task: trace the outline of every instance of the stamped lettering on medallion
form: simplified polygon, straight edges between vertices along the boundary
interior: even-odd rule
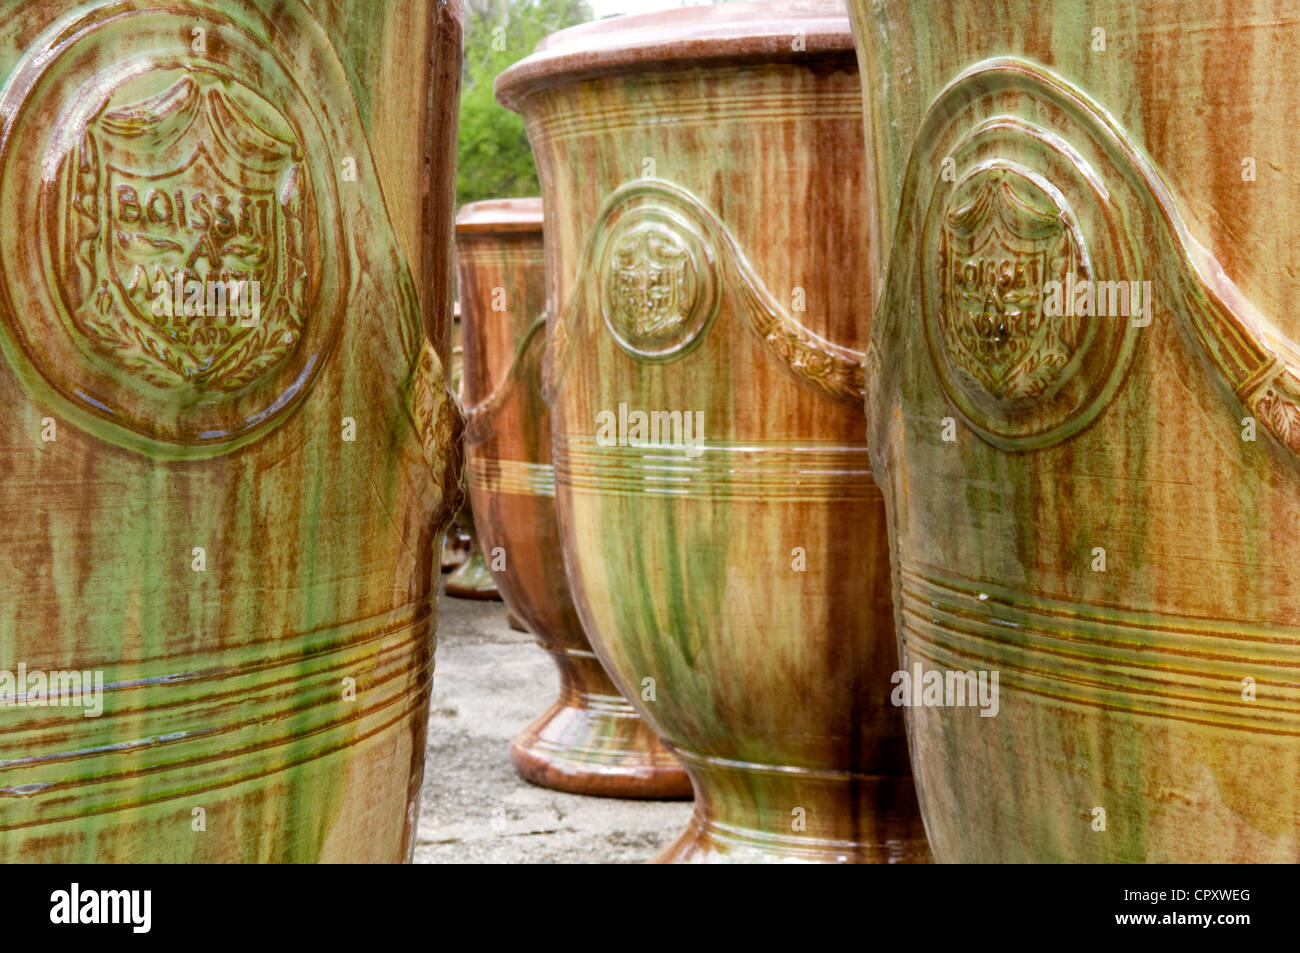
[[[1044,189],[1020,174],[996,167],[973,177],[954,193],[944,217],[939,261],[944,348],[966,386],[981,389],[999,401],[1039,398],[1058,383],[1083,340],[1087,318],[1047,314],[1044,288],[1053,281],[1069,285],[1085,276],[1086,266],[1080,253],[1081,244],[1065,213]]]
[[[315,280],[308,263],[316,226],[302,148],[288,125],[269,104],[247,87],[178,71],[175,81],[156,94],[137,99],[131,83],[119,90],[86,126],[62,165],[63,197],[47,213],[58,289],[78,330],[121,367],[158,386],[224,391],[238,388],[276,368],[300,341]],[[160,76],[150,75],[150,87],[158,87]]]

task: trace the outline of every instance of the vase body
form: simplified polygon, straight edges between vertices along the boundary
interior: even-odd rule
[[[685,772],[610,681],[586,639],[573,604],[565,574],[556,517],[549,409],[541,395],[541,363],[545,340],[545,290],[541,199],[485,201],[464,207],[457,219],[457,266],[465,322],[464,389],[467,418],[467,482],[479,525],[480,544],[505,602],[554,659],[560,674],[560,697],[513,741],[510,755],[522,776],[537,784],[583,794],[632,797],[689,797],[692,789]]]
[[[0,859],[36,862],[406,861],[413,850],[433,661],[438,539],[460,496],[460,416],[441,372],[449,319],[446,289],[461,20],[457,4],[371,3],[364,29],[331,4],[31,2],[0,16],[7,135],[0,149],[0,191],[10,222],[0,239],[0,393],[10,412],[4,416],[6,530],[0,580],[0,671],[26,673],[20,684],[0,677],[9,701],[0,714]],[[420,49],[418,93],[384,65],[395,49]],[[418,155],[368,145],[398,131]]]
[[[867,191],[878,271],[886,268],[867,361],[873,466],[889,509],[896,621],[903,669],[999,674],[996,716],[966,706],[909,706],[909,745],[927,830],[937,860],[995,862],[1294,862],[1300,858],[1300,691],[1300,601],[1292,584],[1299,433],[1294,270],[1288,268],[1298,196],[1279,179],[1297,144],[1294,89],[1277,65],[1295,55],[1296,35],[1271,19],[1270,4],[972,2],[946,7],[888,1],[851,4],[862,71],[873,180]]]
[[[847,22],[837,5],[738,3],[607,21],[560,32],[497,80],[498,97],[524,114],[547,202],[547,304],[550,322],[545,378],[552,414],[557,501],[566,568],[579,618],[615,683],[678,755],[695,785],[693,824],[660,860],[921,860],[927,857],[907,768],[901,716],[883,692],[893,668],[883,510],[868,469],[861,403],[861,316],[872,298],[869,272],[838,265],[866,249],[866,225],[842,196],[864,185],[858,89]]]

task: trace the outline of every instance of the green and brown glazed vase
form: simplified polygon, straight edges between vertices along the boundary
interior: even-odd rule
[[[467,494],[448,531],[442,550],[443,565],[453,570],[444,583],[446,594],[455,598],[490,601],[501,601],[501,596],[483,552],[476,525],[471,498]],[[464,327],[460,300],[455,305],[452,338],[451,366],[449,380],[451,388],[464,403]]]
[[[497,80],[497,97],[524,114],[545,198],[548,335],[545,387],[552,404],[553,455],[564,558],[578,616],[613,681],[680,758],[695,784],[696,810],[690,828],[658,858],[667,861],[920,861],[929,859],[907,765],[902,716],[879,687],[895,669],[884,514],[867,462],[861,361],[872,291],[866,223],[851,200],[866,187],[859,86],[847,17],[837,3],[728,3],[604,21],[556,33]]]
[[[1300,521],[1300,316],[1294,310],[1300,275],[1289,263],[1300,217],[1294,166],[1300,151],[1296,85],[1289,69],[1300,40],[1275,3],[968,0],[960,4],[854,0],[853,10],[874,176],[862,194],[873,254],[859,265],[884,276],[868,359],[870,448],[889,512],[900,667],[945,690],[907,708],[910,753],[930,842],[938,860],[977,862],[1296,862],[1300,857],[1300,599],[1293,581],[1300,550],[1289,531]],[[954,687],[996,677],[994,705],[961,704]]]
[[[582,794],[629,797],[689,797],[693,788],[684,770],[614,686],[587,641],[573,603],[565,574],[556,514],[549,410],[541,394],[541,362],[545,337],[545,286],[542,203],[540,198],[476,202],[463,208],[456,221],[458,279],[464,313],[464,380],[468,488],[477,518],[480,543],[506,603],[554,660],[560,675],[560,697],[512,742],[511,757],[521,775],[535,784]]]
[[[326,3],[36,0],[0,12],[0,203],[0,387],[4,530],[0,591],[0,860],[37,862],[406,861],[413,847],[433,664],[438,540],[460,497],[460,416],[440,372],[447,353],[453,164],[462,14],[457,2]]]

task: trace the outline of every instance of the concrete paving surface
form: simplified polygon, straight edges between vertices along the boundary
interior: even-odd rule
[[[534,644],[530,635],[509,628],[503,602],[453,599],[444,595],[440,598],[435,676],[428,735],[426,766],[414,859],[415,863],[607,863],[644,862],[683,831],[691,812],[690,801],[643,801],[586,797],[552,791],[529,784],[516,775],[508,754],[509,741],[551,703],[558,690],[558,676],[549,656]]]

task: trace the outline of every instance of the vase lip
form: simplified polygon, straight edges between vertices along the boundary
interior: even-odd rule
[[[482,200],[465,204],[456,216],[455,229],[457,235],[465,234],[488,233],[496,234],[514,232],[522,233],[541,232],[543,227],[543,203],[541,197],[521,197]]]
[[[540,41],[533,53],[500,73],[495,82],[495,96],[502,105],[518,111],[523,97],[540,88],[606,75],[647,72],[664,67],[755,62],[782,62],[795,64],[826,55],[854,56],[854,44],[846,6],[835,0],[747,0],[743,2],[712,3],[653,12],[611,17],[558,31]]]

